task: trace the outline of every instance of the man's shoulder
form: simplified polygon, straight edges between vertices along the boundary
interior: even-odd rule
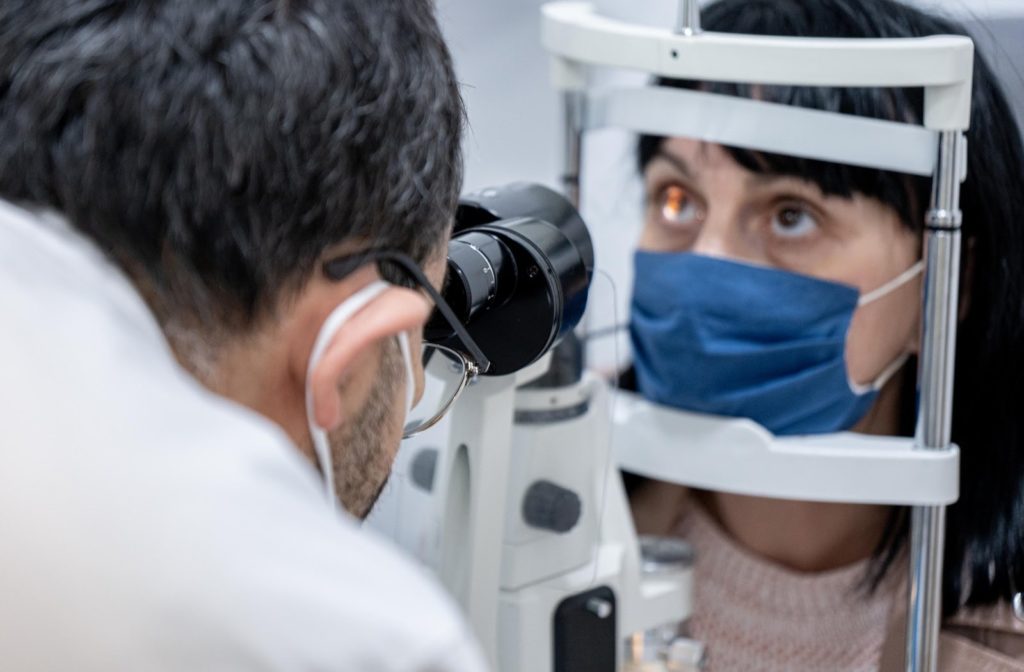
[[[120,278],[103,271],[94,253],[72,249],[57,236],[9,221],[0,230],[0,240],[15,240],[21,252],[5,249],[4,255],[19,262],[0,271],[13,281],[0,290],[10,335],[1,354],[0,400],[6,415],[0,426],[0,604],[0,669],[212,669],[475,670],[481,668],[445,663],[447,652],[474,651],[466,627],[441,588],[393,547],[329,508],[316,472],[275,424],[206,390],[177,365],[143,303]]]
[[[264,527],[262,514],[269,514],[269,507],[257,513],[262,531],[259,535],[241,534],[222,546],[223,551],[203,572],[201,595],[196,595],[183,622],[189,624],[182,633],[186,642],[192,639],[192,627],[212,616],[215,622],[200,626],[205,630],[220,630],[249,650],[259,650],[264,661],[284,656],[302,667],[427,672],[484,670],[472,635],[454,605],[435,580],[374,533],[358,528],[354,522],[316,514],[290,521],[284,515]]]
[[[234,420],[229,416],[182,414],[169,422],[182,424],[172,439],[168,426],[153,426],[154,435],[133,445],[136,453],[100,450],[92,457],[66,452],[56,460],[60,474],[43,473],[56,462],[44,456],[27,470],[0,480],[8,488],[0,497],[6,511],[0,515],[4,536],[0,541],[0,593],[22,597],[0,605],[0,631],[25,634],[24,643],[43,637],[38,647],[67,652],[77,662],[119,647],[117,657],[140,662],[156,656],[170,669],[196,669],[242,665],[248,669],[337,669],[418,672],[482,670],[469,630],[441,586],[385,540],[330,509],[313,471],[281,436],[258,424]],[[77,613],[88,622],[68,622],[63,630],[54,613]],[[5,644],[0,636],[0,661]]]

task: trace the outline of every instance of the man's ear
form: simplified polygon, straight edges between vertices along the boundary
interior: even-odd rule
[[[357,312],[337,331],[310,375],[309,385],[313,396],[314,419],[317,425],[328,431],[336,429],[342,422],[342,402],[339,390],[339,382],[347,370],[376,343],[400,333],[418,328],[424,325],[430,314],[430,303],[418,292],[407,288],[390,287]]]

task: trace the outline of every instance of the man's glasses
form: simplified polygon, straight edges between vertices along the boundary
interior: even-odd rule
[[[489,370],[490,362],[455,315],[451,308],[430,282],[415,261],[403,253],[385,250],[369,250],[326,262],[323,267],[326,276],[337,282],[369,263],[377,264],[381,277],[392,284],[424,291],[457,338],[464,351],[433,343],[424,343],[420,354],[424,373],[424,394],[411,411],[403,431],[403,438],[409,438],[437,424],[451,408],[464,389],[479,375]]]

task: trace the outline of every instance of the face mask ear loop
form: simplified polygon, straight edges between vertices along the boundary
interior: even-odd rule
[[[311,416],[309,421],[314,450],[324,481],[326,494],[332,509],[338,509],[338,501],[334,490],[333,461],[330,455],[330,450],[326,431],[316,425]]]
[[[348,320],[389,287],[384,281],[377,281],[361,289],[337,306],[324,322],[314,343],[307,369],[307,380],[305,393],[307,418],[317,462],[324,480],[326,493],[332,508],[338,508],[338,503],[334,486],[333,463],[326,431],[317,424],[315,418],[312,388],[309,382],[312,378],[313,371],[336,334]]]
[[[875,289],[861,296],[858,301],[858,308],[878,300],[895,291],[924,271],[925,263],[922,259],[892,280]]]
[[[895,291],[923,272],[926,264],[922,259],[895,278],[876,289],[861,296],[858,302],[858,307],[872,303]],[[887,367],[882,372],[873,382],[862,385],[851,382],[850,387],[853,392],[860,395],[881,390],[890,379],[900,370],[910,357],[909,353],[903,353]]]
[[[415,379],[408,336],[407,332],[400,332],[396,337],[398,342],[399,348],[402,355],[406,373],[406,404],[405,409],[406,413],[402,423],[406,421],[413,408],[415,391]]]
[[[887,367],[882,372],[875,380],[870,383],[861,385],[857,384],[851,382],[850,386],[852,391],[858,395],[862,395],[873,392],[880,391],[896,373],[900,371],[910,357],[910,353],[903,353]]]

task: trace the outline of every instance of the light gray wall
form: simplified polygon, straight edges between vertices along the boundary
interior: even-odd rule
[[[1019,127],[1024,131],[1024,0],[1020,0],[1020,14],[995,17],[987,20],[968,19],[963,22],[974,37],[979,51],[996,72],[1015,109]]]
[[[466,187],[470,189],[522,179],[554,184],[557,176],[560,141],[556,96],[548,85],[547,58],[540,45],[539,22],[541,0],[438,0],[439,17],[455,61],[469,115],[469,130],[464,144],[467,168]]]

